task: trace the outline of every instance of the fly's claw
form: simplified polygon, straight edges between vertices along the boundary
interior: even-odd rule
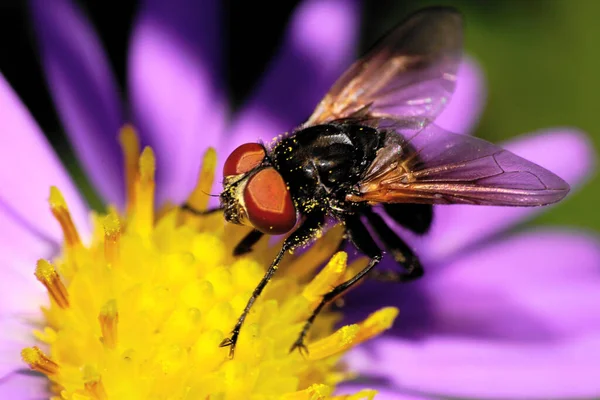
[[[299,337],[296,341],[292,346],[290,349],[290,353],[291,353],[297,349],[302,356],[307,357],[308,357],[309,352],[307,346],[304,344],[303,337]]]
[[[232,359],[234,355],[236,343],[237,341],[237,334],[233,333],[231,337],[223,339],[220,344],[219,347],[230,347],[229,352],[229,358]]]

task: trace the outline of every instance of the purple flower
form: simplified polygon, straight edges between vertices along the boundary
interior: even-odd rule
[[[599,396],[600,314],[595,310],[600,290],[600,248],[597,236],[557,229],[533,230],[500,238],[500,234],[544,209],[531,209],[454,206],[437,208],[433,231],[424,239],[405,233],[424,260],[428,275],[415,284],[402,286],[362,285],[348,300],[348,310],[373,311],[378,303],[400,305],[401,313],[393,331],[350,355],[350,365],[365,375],[384,379],[379,398],[426,398],[439,395],[484,398],[566,398]],[[122,99],[99,41],[84,15],[68,0],[30,0],[32,15],[48,83],[65,130],[86,172],[106,202],[124,207],[123,164],[116,136],[125,121],[131,121],[139,130],[142,144],[152,146],[157,156],[157,202],[182,202],[193,187],[205,147],[216,146],[221,157],[240,143],[270,138],[301,123],[335,79],[352,60],[357,35],[358,5],[350,0],[305,1],[297,9],[280,50],[253,95],[238,114],[228,118],[218,39],[220,2],[142,0],[130,42],[127,102]],[[23,365],[14,350],[20,348],[30,329],[12,317],[15,313],[31,317],[45,298],[41,286],[31,278],[31,267],[40,258],[55,255],[62,232],[46,209],[48,186],[59,186],[68,200],[75,223],[80,228],[88,226],[86,205],[32,118],[4,79],[0,78],[0,128],[4,133],[0,161],[7,163],[0,171],[0,206],[3,301],[0,310],[0,392],[4,397],[39,398],[47,395],[40,378],[14,372]],[[509,149],[555,172],[575,186],[582,182],[595,161],[586,136],[575,130],[561,127],[528,135],[506,144]],[[474,61],[467,59],[460,72],[456,95],[437,123],[450,130],[467,133],[473,130],[484,100],[482,76]]]

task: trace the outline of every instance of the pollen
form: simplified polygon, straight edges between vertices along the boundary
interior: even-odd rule
[[[40,372],[48,376],[52,376],[56,374],[58,370],[58,365],[47,356],[36,346],[22,349],[21,355],[24,361],[29,364],[30,368],[35,371]]]
[[[335,396],[336,385],[354,375],[342,362],[345,351],[389,329],[398,312],[395,308],[383,308],[357,324],[337,327],[342,314],[326,307],[315,321],[305,341],[309,353],[289,350],[300,333],[305,322],[324,294],[350,277],[364,262],[360,261],[347,265],[347,254],[336,251],[343,232],[338,228],[328,231],[306,252],[284,258],[275,276],[255,303],[240,333],[234,357],[230,358],[228,349],[218,346],[228,336],[252,292],[281,246],[265,237],[254,246],[252,252],[237,257],[233,255],[234,246],[249,232],[249,228],[226,223],[221,214],[194,215],[177,207],[167,206],[156,212],[154,199],[156,162],[151,148],[141,150],[134,128],[127,126],[121,131],[120,142],[124,152],[127,201],[123,211],[110,207],[105,215],[92,214],[93,234],[89,243],[83,243],[70,215],[67,201],[56,187],[50,189],[49,208],[62,228],[64,239],[62,253],[51,259],[38,261],[34,275],[47,290],[49,302],[41,306],[46,323],[32,331],[37,342],[22,350],[22,359],[31,369],[45,375],[50,382],[48,397],[59,399],[224,399],[353,399],[372,399],[376,392],[367,388],[351,395]],[[207,209],[216,165],[216,152],[211,149],[206,152],[197,183],[186,203],[199,210]]]
[[[46,288],[51,299],[61,308],[65,309],[69,307],[68,293],[58,274],[53,266],[47,260],[39,260],[35,272],[36,277]]]

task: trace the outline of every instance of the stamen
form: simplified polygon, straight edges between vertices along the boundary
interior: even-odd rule
[[[24,348],[21,352],[21,356],[23,360],[29,365],[31,369],[44,374],[48,376],[55,375],[58,371],[59,366],[42,352],[36,345],[32,347]]]
[[[54,266],[47,261],[40,258],[37,263],[35,274],[36,278],[45,286],[50,296],[60,308],[65,309],[69,307],[68,292],[61,280]]]
[[[67,246],[71,248],[77,247],[81,244],[79,235],[73,222],[65,200],[58,188],[51,185],[49,201],[52,213],[55,217],[61,226],[65,240]]]
[[[103,223],[105,235],[104,240],[104,251],[106,262],[113,266],[118,262],[119,256],[119,241],[121,234],[121,224],[117,215],[113,210],[105,217]]]
[[[303,289],[303,296],[308,299],[311,305],[316,305],[315,303],[319,302],[324,294],[327,293],[337,285],[346,270],[347,254],[344,252],[338,252],[333,256],[329,262],[309,284]]]
[[[138,164],[140,156],[140,143],[133,125],[126,124],[120,131],[119,140],[122,150],[124,158],[125,176],[127,207],[127,211],[130,213],[135,203],[135,184],[138,172]]]
[[[86,394],[90,395],[95,400],[104,400],[108,398],[108,397],[103,384],[102,383],[101,377],[97,370],[95,370],[92,366],[87,365],[83,367],[83,377]]]
[[[394,320],[398,314],[398,309],[393,307],[387,307],[377,311],[369,316],[366,320],[359,324],[344,326],[329,336],[308,345],[308,358],[311,360],[319,360],[347,350],[377,335],[390,328]]]
[[[155,159],[154,154],[151,148],[146,147],[141,154],[139,161],[139,169],[138,176],[135,182],[135,204],[132,213],[131,228],[138,233],[144,236],[150,235],[154,222],[154,194],[155,184],[154,180],[155,168]]]
[[[344,326],[332,334],[308,345],[308,358],[311,360],[317,360],[331,356],[351,347],[360,329],[358,324]]]
[[[209,194],[212,188],[214,180],[214,173],[216,168],[217,158],[216,152],[214,148],[208,148],[204,154],[201,168],[196,185],[187,200],[187,203],[196,210],[202,211],[206,209],[210,198]]]
[[[366,257],[359,257],[346,267],[343,276],[339,281],[344,282],[354,277],[355,276],[366,267],[370,259]],[[332,299],[331,301],[342,306],[344,303],[344,296],[351,290],[353,290],[364,283],[367,280],[363,279],[353,285],[350,289],[340,294]]]
[[[101,309],[98,318],[100,325],[102,335],[101,339],[102,343],[108,348],[113,349],[117,346],[118,332],[117,330],[118,326],[118,311],[116,302],[114,299],[108,301]]]
[[[297,276],[301,279],[305,278],[310,275],[320,266],[329,259],[339,246],[343,236],[343,226],[338,225],[330,229],[305,252],[286,267],[290,275]]]
[[[282,400],[317,400],[324,399],[331,395],[333,391],[331,387],[327,385],[323,384],[314,384],[306,389],[299,391],[287,394],[281,397]]]
[[[355,340],[354,345],[357,345],[380,334],[392,326],[399,312],[398,308],[392,307],[385,307],[371,314],[366,320],[359,324],[360,328],[361,328]]]

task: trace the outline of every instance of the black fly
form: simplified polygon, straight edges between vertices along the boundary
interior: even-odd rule
[[[253,293],[229,337],[220,346],[229,346],[232,355],[243,323],[254,302],[273,275],[286,252],[309,243],[330,219],[345,226],[345,238],[370,259],[368,265],[355,276],[327,293],[308,319],[292,349],[305,350],[304,339],[313,321],[324,306],[371,272],[382,258],[382,250],[368,231],[365,222],[370,226],[384,246],[404,269],[405,273],[395,275],[395,281],[410,281],[424,274],[419,259],[374,209],[378,207],[395,221],[418,234],[425,234],[431,225],[433,204],[463,204],[509,206],[541,206],[559,201],[569,192],[569,185],[553,173],[488,142],[469,136],[447,132],[431,123],[448,102],[455,87],[457,70],[461,60],[463,27],[461,15],[454,8],[432,7],[415,12],[384,37],[362,58],[353,64],[334,84],[305,123],[269,148],[257,143],[243,144],[233,151],[224,164],[224,189],[220,198],[226,220],[255,228],[237,246],[234,254],[244,254],[265,234],[281,234],[290,232],[281,249]]]

